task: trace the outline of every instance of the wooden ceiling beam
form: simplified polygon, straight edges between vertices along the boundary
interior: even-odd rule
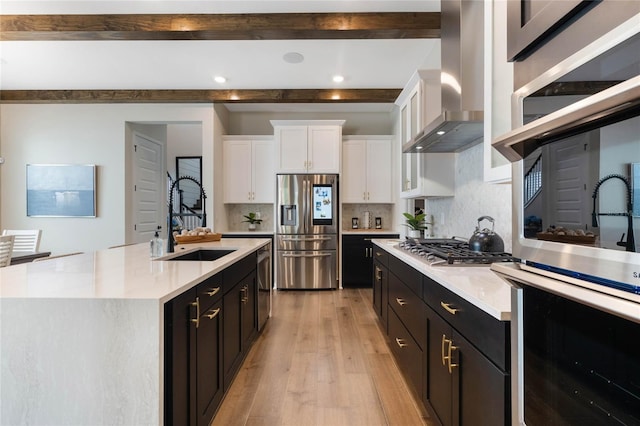
[[[76,104],[105,103],[337,103],[393,103],[400,93],[402,89],[342,89],[338,90],[326,89],[266,89],[264,90],[6,90],[0,91],[0,103],[8,104],[13,103],[31,104],[42,103]]]
[[[0,15],[0,41],[79,40],[276,40],[299,39],[383,39],[440,38],[440,12],[385,12],[381,13],[294,13],[260,14],[124,14],[98,15]]]

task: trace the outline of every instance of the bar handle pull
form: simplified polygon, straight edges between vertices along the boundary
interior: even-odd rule
[[[196,314],[195,319],[192,319],[190,320],[193,324],[194,322],[197,329],[199,327],[200,315],[200,310],[199,297],[196,297],[196,298],[195,302],[192,302],[191,305],[196,307]]]
[[[453,315],[455,315],[461,309],[453,308],[452,308],[450,304],[446,303],[445,303],[441,301],[440,303],[441,305],[445,310]]]

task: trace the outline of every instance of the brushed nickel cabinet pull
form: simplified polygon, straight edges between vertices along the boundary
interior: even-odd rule
[[[405,300],[400,298],[396,298],[396,302],[401,306],[402,306],[406,305],[406,301]]]
[[[443,367],[445,364],[446,366],[445,357],[445,343],[447,340],[445,335],[443,333],[442,337],[441,348],[441,357]]]
[[[454,315],[461,309],[452,308],[450,304],[445,303],[441,301],[440,303],[443,308],[448,312]]]
[[[366,200],[366,192],[363,192],[363,200]]]
[[[375,269],[376,271],[376,280],[382,281],[382,270],[376,265]]]
[[[396,338],[395,339],[395,340],[397,344],[400,348],[403,348],[407,346],[404,339]]]
[[[204,292],[209,296],[213,296],[219,292],[220,291],[220,287],[216,287],[209,290],[210,291]]]
[[[191,305],[196,307],[196,317],[197,318],[189,320],[194,323],[197,329],[199,327],[200,315],[200,310],[199,297],[196,297],[196,298],[195,302],[192,302]]]
[[[220,310],[220,308],[218,308],[211,311],[210,310],[208,314],[207,312],[204,316],[208,317],[210,320],[214,318],[219,314]]]

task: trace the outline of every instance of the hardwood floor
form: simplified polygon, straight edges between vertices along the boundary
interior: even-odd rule
[[[346,289],[333,291],[275,291],[273,297],[272,316],[248,355],[212,424],[216,425],[332,425],[435,425],[410,392],[388,348],[379,322],[373,310],[371,289]]]

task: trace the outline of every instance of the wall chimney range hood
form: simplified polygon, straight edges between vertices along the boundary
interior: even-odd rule
[[[484,113],[483,109],[484,97],[484,50],[483,46],[484,28],[484,17],[483,2],[468,0],[442,0],[441,5],[441,91],[442,113],[402,147],[403,153],[448,152],[459,152],[482,141],[484,128]]]

